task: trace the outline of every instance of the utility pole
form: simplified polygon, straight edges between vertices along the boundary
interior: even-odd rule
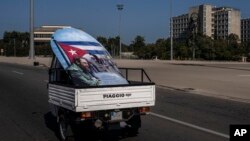
[[[16,57],[16,41],[14,37],[13,41],[13,45],[14,53],[14,57]]]
[[[172,14],[172,0],[170,0],[170,46],[171,44],[170,53],[170,60],[173,60],[173,27]]]
[[[122,4],[117,4],[117,8],[119,12],[119,50],[120,60],[121,58],[122,49],[121,46],[121,12],[123,9],[124,5]]]
[[[198,13],[195,12],[191,14],[192,27],[191,25],[192,29],[191,28],[192,36],[192,44],[193,42],[192,47],[192,56],[193,60],[195,60],[195,56],[196,52],[195,54],[196,46],[197,31],[198,33],[197,29],[198,31],[198,20],[199,16],[198,18]]]
[[[34,60],[35,56],[34,43],[34,0],[30,0],[30,44],[29,59],[30,59]]]

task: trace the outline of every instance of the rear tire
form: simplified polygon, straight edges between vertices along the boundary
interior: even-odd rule
[[[72,127],[71,126],[69,121],[64,114],[63,114],[59,116],[58,123],[59,132],[60,140],[63,141],[67,141],[72,137],[73,137]]]
[[[128,136],[132,136],[130,137],[137,136],[139,133],[139,128],[132,128],[128,129]]]
[[[131,136],[135,136],[139,133],[139,129],[141,126],[141,119],[140,115],[135,115],[137,116],[133,116],[129,121],[127,121],[128,126],[129,125],[127,132],[128,130],[128,135]]]

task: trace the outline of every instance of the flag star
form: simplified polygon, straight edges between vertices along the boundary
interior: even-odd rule
[[[70,52],[72,56],[76,54],[77,55],[76,51],[71,49],[69,52]]]

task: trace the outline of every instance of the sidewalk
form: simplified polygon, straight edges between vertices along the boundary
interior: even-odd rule
[[[119,60],[121,59],[117,59],[113,60],[119,65],[120,64],[134,64],[134,67],[139,67],[136,65],[142,65],[142,66],[146,64],[146,66],[148,66],[147,63],[150,62],[154,64],[156,63],[156,64],[160,63],[165,64],[163,63],[172,64],[191,65],[218,65],[218,64],[222,65],[233,64],[250,64],[250,62],[245,62],[227,61],[192,61],[186,60],[182,61],[176,60],[171,61],[167,60],[131,60],[125,59]],[[35,57],[35,59],[33,60],[28,57],[10,57],[0,56],[0,62],[13,63],[18,64],[29,65],[33,65],[34,62],[39,62],[39,64],[46,66],[50,66],[50,65],[52,58],[50,57]],[[132,62],[139,62],[137,63],[130,63]]]
[[[226,62],[198,61],[174,61],[152,60],[118,60],[114,60],[118,65],[120,67],[145,68],[144,69],[148,74],[153,82],[154,82],[159,86],[187,91],[197,94],[239,101],[250,103],[250,63],[236,62]],[[47,67],[49,67],[51,62],[51,58],[38,57],[34,60],[28,59],[28,57],[0,57],[0,62],[14,63],[16,64],[33,65],[33,61],[39,62],[40,65]]]
[[[34,65],[34,62],[39,62],[39,65],[46,66],[44,67],[49,67],[51,62],[52,58],[48,57],[35,57],[35,59],[34,60],[30,59],[28,58],[30,57],[10,57],[0,56],[0,62],[12,63],[16,64],[29,65]]]

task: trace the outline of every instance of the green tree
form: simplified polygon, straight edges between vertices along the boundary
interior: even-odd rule
[[[158,41],[157,39],[153,48],[152,57],[155,56],[156,56],[160,59],[169,59],[170,57],[170,39],[158,39]]]
[[[100,36],[98,36],[97,39],[109,52],[110,50],[110,46],[108,44],[108,39],[104,37]]]
[[[29,51],[29,33],[25,32],[24,33],[22,32],[13,31],[11,32],[4,32],[3,40],[5,48],[6,48],[6,55],[9,56],[15,56],[13,55],[20,56],[27,56]]]
[[[197,35],[196,40],[196,58],[200,59],[201,60],[212,60],[213,58],[212,59],[213,47],[213,41],[210,37],[203,35]]]
[[[120,40],[119,36],[115,36],[117,37],[109,37],[107,43],[108,41],[108,47],[109,45],[110,49],[109,51],[112,56],[114,56],[114,57],[119,55],[119,38]]]
[[[144,37],[138,35],[138,36],[135,37],[134,42],[133,40],[131,45],[130,45],[133,49],[134,50],[134,54],[138,56],[140,58],[145,58],[146,48],[145,40]]]
[[[47,56],[51,56],[53,54],[52,51],[51,46],[50,48],[50,43],[36,43],[35,46],[35,54],[38,55]]]
[[[181,42],[177,43],[174,44],[175,50],[174,49],[175,54],[175,58],[179,60],[189,60],[187,59],[191,58],[191,54],[192,52],[188,46],[185,44],[187,43]]]
[[[250,58],[250,41],[246,42],[243,42],[242,44],[243,52],[243,56]]]
[[[2,53],[1,51],[0,54],[1,55],[5,55],[5,50],[5,46],[3,40],[1,38],[0,43],[0,52],[2,49],[4,52]]]
[[[222,39],[216,39],[218,40],[214,40],[214,56],[215,60],[230,60],[231,58],[231,54],[229,50],[228,49],[228,45],[227,41],[226,41]]]
[[[227,41],[228,39],[228,50],[231,52],[232,58],[230,59],[235,60],[240,60],[240,58],[244,55],[244,51],[243,46],[242,47],[239,43],[239,39],[238,35],[232,33],[232,34],[229,35]]]

